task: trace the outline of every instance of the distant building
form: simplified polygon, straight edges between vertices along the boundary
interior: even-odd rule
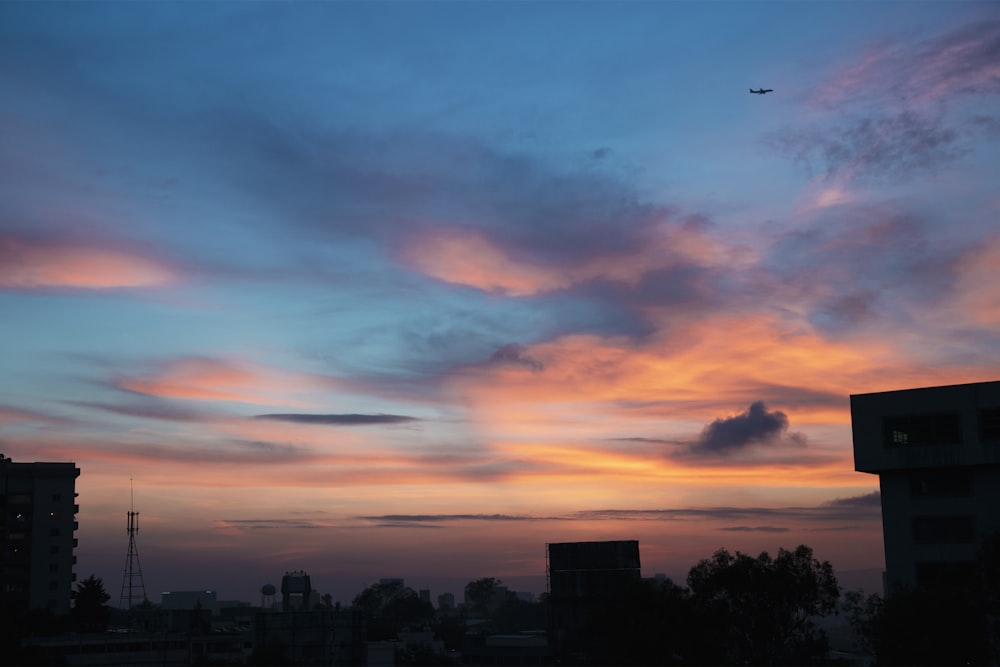
[[[879,475],[888,592],[897,584],[910,587],[957,581],[972,574],[977,552],[984,537],[1000,529],[1000,381],[851,395],[851,407],[855,465],[856,470]]]
[[[453,593],[444,593],[437,596],[438,605],[438,609],[455,609],[455,601]]]
[[[609,541],[599,542],[554,543],[547,545],[549,599],[552,611],[552,651],[561,662],[573,662],[593,660],[609,648],[595,645],[596,637],[589,626],[595,610],[615,599],[631,583],[640,581],[641,573],[638,541]]]
[[[281,588],[282,598],[282,611],[287,612],[308,610],[311,604],[312,592],[310,578],[304,571],[287,572],[282,578]]]
[[[81,472],[74,463],[50,462],[16,463],[0,454],[0,606],[15,610],[46,609],[57,615],[64,615],[70,612],[76,559],[74,552],[77,543],[74,532],[77,528],[76,514],[79,508],[76,502],[75,481]]]
[[[199,591],[170,591],[161,593],[161,606],[165,609],[169,610],[192,609],[198,608],[207,610],[216,615],[219,608],[216,591],[206,590]]]
[[[431,604],[431,593],[430,589],[420,589],[418,593],[419,598],[422,602],[426,602],[427,604]]]

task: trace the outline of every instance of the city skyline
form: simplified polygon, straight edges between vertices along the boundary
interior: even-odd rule
[[[0,451],[17,462],[72,461],[80,468],[77,576],[99,575],[116,601],[126,552],[131,480],[141,521],[137,540],[147,592],[204,588],[247,601],[286,571],[306,570],[316,589],[342,601],[383,577],[401,576],[415,589],[494,575],[518,591],[544,579],[547,542],[639,540],[645,577],[660,571],[678,579],[718,548],[755,553],[806,544],[841,572],[884,567],[877,478],[854,471],[848,395],[1000,378],[999,181],[1000,10],[993,3],[110,3],[0,3],[0,125]]]

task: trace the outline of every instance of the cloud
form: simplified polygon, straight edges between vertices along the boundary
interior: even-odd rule
[[[254,419],[281,421],[306,424],[347,425],[394,424],[420,421],[414,417],[389,414],[314,414],[276,413],[255,415]]]
[[[875,507],[881,509],[881,501],[880,492],[877,490],[863,495],[835,499],[829,502],[829,507],[848,508],[852,507],[866,509]]]
[[[705,427],[697,441],[691,448],[692,453],[723,454],[742,449],[753,444],[773,442],[788,428],[788,419],[784,412],[778,411],[769,412],[762,401],[756,401],[743,413],[730,417],[716,419]]]
[[[217,519],[212,522],[216,528],[225,532],[243,532],[249,530],[267,530],[292,528],[293,529],[308,529],[327,528],[337,525],[333,522],[321,520],[309,520],[282,518],[274,519],[266,518],[262,519],[256,518],[249,519]]]
[[[215,418],[205,412],[169,404],[161,401],[152,401],[139,404],[118,404],[89,401],[65,401],[66,404],[142,419],[153,419],[182,422],[199,422],[210,421]]]
[[[40,412],[13,407],[0,404],[0,424],[27,424],[31,423],[42,424],[69,424],[73,421],[65,418],[48,415]]]
[[[526,515],[494,514],[439,514],[417,515],[391,514],[389,515],[363,516],[355,517],[361,520],[378,522],[383,526],[386,522],[396,525],[402,525],[432,523],[444,523],[460,521],[505,522],[532,521],[552,520],[556,517],[538,517]]]
[[[240,360],[200,356],[185,356],[155,362],[141,372],[120,374],[112,382],[117,388],[133,393],[165,398],[207,401],[230,401],[269,405],[304,405],[306,395],[314,400],[313,391],[335,388],[336,383],[331,377],[291,372]]]
[[[661,521],[716,520],[728,521],[765,518],[794,521],[798,520],[832,522],[864,520],[876,521],[881,519],[881,507],[870,503],[850,504],[845,505],[833,502],[829,502],[818,505],[793,507],[729,507],[725,506],[663,509],[617,509],[591,510],[574,513],[573,518],[580,520],[634,521]]]
[[[784,130],[766,140],[777,150],[804,166],[808,171],[842,183],[858,182],[898,181],[921,172],[934,171],[972,150],[980,139],[995,137],[996,116],[983,115],[980,110],[990,96],[1000,94],[1000,21],[980,21],[916,43],[912,40],[884,41],[870,47],[852,61],[841,66],[831,77],[819,83],[808,104],[830,114],[822,120],[805,128]]]
[[[863,331],[881,331],[886,325],[896,331],[927,315],[929,306],[945,306],[956,300],[953,290],[963,271],[971,271],[977,278],[969,287],[981,285],[982,272],[972,269],[974,253],[959,227],[950,224],[947,237],[939,237],[927,215],[890,203],[852,204],[819,211],[792,230],[774,239],[757,272],[748,280],[748,290],[769,291],[781,302],[794,305],[812,325],[829,337],[854,336]]]
[[[544,371],[544,364],[528,354],[525,347],[516,343],[508,343],[497,350],[490,356],[490,363],[507,365],[522,366],[536,372]]]
[[[765,526],[732,526],[720,528],[721,531],[740,532],[762,532],[773,533],[788,532],[791,530],[785,527]]]
[[[840,68],[831,79],[822,83],[811,100],[817,106],[836,107],[858,101],[930,101],[946,97],[997,94],[1000,90],[1000,20],[981,21],[956,28],[939,36],[916,42],[910,40],[886,41],[865,50],[855,61]]]
[[[847,182],[883,179],[900,180],[922,171],[931,171],[959,157],[972,148],[961,132],[947,124],[940,114],[906,110],[895,113],[887,113],[856,118],[846,123],[786,131],[769,139],[772,146],[805,167],[810,174],[820,171],[828,180],[840,179]]]
[[[419,524],[426,523],[439,524],[471,521],[475,522],[604,521],[725,521],[768,518],[773,520],[834,522],[863,520],[878,521],[881,516],[880,504],[870,502],[871,493],[854,498],[834,500],[813,506],[789,507],[697,507],[658,509],[623,509],[583,510],[560,515],[485,514],[392,514],[354,517],[360,520],[375,522],[389,522],[397,524]],[[772,525],[738,525],[719,528],[729,531],[786,532],[789,528]]]
[[[80,245],[10,236],[0,236],[0,289],[30,290],[52,288],[71,288],[93,290],[124,288],[145,288],[166,286],[176,280],[175,271],[162,262],[133,253],[104,246]]]

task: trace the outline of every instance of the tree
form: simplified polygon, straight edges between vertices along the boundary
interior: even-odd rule
[[[496,598],[498,592],[503,582],[499,579],[492,577],[485,577],[469,582],[465,588],[466,594],[471,603],[471,611],[475,616],[483,617],[487,616],[492,608],[499,602]]]
[[[802,664],[827,649],[826,635],[814,622],[814,617],[835,613],[840,591],[830,563],[816,561],[810,547],[801,545],[793,551],[780,550],[773,560],[765,551],[755,558],[737,551],[734,555],[723,549],[694,566],[689,573],[688,580],[698,632],[691,650],[693,660],[720,663],[767,664]]]
[[[593,610],[579,645],[594,663],[610,665],[667,665],[685,662],[686,641],[690,634],[691,604],[689,591],[667,579],[662,581],[636,580],[619,586],[615,595]]]
[[[399,631],[407,627],[422,627],[428,624],[434,613],[433,607],[428,603],[420,599],[417,592],[397,581],[373,584],[356,595],[353,601],[353,606],[361,610],[365,617],[368,625],[368,637],[372,640],[394,639]]]
[[[107,630],[110,618],[111,608],[106,604],[110,599],[110,595],[105,591],[102,579],[92,574],[78,584],[73,594],[74,605],[71,613],[74,627],[81,632],[103,632]]]

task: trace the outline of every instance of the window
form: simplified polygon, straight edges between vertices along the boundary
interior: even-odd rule
[[[960,444],[962,440],[962,435],[959,417],[958,413],[939,413],[892,417],[883,418],[884,441],[887,447],[953,444]]]
[[[979,409],[979,419],[980,437],[981,441],[1000,441],[1000,407],[994,408]]]
[[[976,567],[975,562],[935,562],[931,563],[917,563],[917,584],[922,587],[952,587],[956,588],[967,587],[975,581]]]
[[[909,479],[912,497],[959,497],[972,495],[972,479],[968,470],[960,468],[917,469],[909,473]]]
[[[957,516],[918,516],[913,519],[912,529],[914,544],[968,544],[977,542],[976,521],[973,515],[959,515]]]

